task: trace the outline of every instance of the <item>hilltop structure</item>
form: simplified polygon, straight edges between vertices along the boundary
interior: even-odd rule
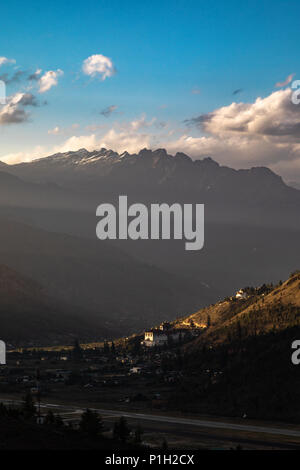
[[[241,289],[236,293],[235,298],[239,300],[243,300],[248,298],[248,294],[247,293],[244,289]]]
[[[154,328],[144,332],[144,338],[141,342],[142,345],[147,347],[162,346],[170,341],[177,342],[184,338],[188,332],[194,334],[195,330],[192,329],[174,328],[172,326],[169,322],[163,322],[158,328]]]

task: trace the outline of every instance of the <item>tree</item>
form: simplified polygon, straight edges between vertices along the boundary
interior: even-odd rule
[[[8,411],[5,405],[1,402],[0,405],[0,414],[1,418],[3,416],[7,416],[8,412]]]
[[[66,380],[66,385],[74,385],[81,384],[82,382],[82,377],[79,372],[75,371],[72,371],[69,375],[67,379]]]
[[[135,431],[134,440],[134,441],[136,444],[140,444],[142,443],[142,439],[143,431],[140,425],[138,425]]]
[[[162,442],[162,446],[161,447],[163,451],[164,451],[168,449],[168,444],[166,439],[164,438]]]
[[[172,334],[169,334],[167,338],[167,343],[169,348],[172,348],[174,344],[174,340]]]
[[[53,425],[55,422],[55,418],[54,414],[52,410],[49,410],[46,415],[45,418],[44,424],[51,425]]]
[[[64,426],[64,422],[61,416],[59,414],[55,416],[55,425],[58,427],[62,427]]]
[[[138,336],[133,339],[133,347],[132,351],[134,355],[139,355],[141,351],[141,341],[140,336],[139,338]]]
[[[30,392],[26,392],[28,393],[25,395],[23,404],[22,408],[23,414],[26,419],[30,419],[31,418],[35,415],[36,411],[36,410],[32,395]]]
[[[237,321],[236,326],[236,332],[238,341],[241,341],[242,337],[242,329],[240,321]]]
[[[93,411],[89,409],[88,409],[82,414],[81,419],[79,425],[80,430],[84,433],[91,437],[97,437],[102,433],[103,429],[103,424],[101,416],[96,412]]]
[[[122,441],[122,442],[126,442],[129,436],[131,431],[127,424],[127,423],[126,419],[122,416],[123,417],[120,417],[119,421],[115,422],[113,432],[113,436],[114,438]]]
[[[108,342],[105,340],[104,343],[103,351],[105,355],[109,354],[109,350],[110,351]]]
[[[79,361],[81,360],[83,355],[82,352],[82,348],[80,346],[78,339],[76,339],[74,343],[74,345],[72,353],[73,358],[75,361]]]
[[[207,315],[207,325],[206,325],[208,329],[211,325],[211,320],[210,315]]]

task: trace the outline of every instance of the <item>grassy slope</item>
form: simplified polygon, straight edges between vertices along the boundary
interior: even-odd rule
[[[179,320],[175,323],[177,327],[188,324],[192,321],[197,326],[206,326],[209,315],[211,325],[210,328],[205,329],[203,333],[194,344],[201,344],[205,342],[216,344],[220,344],[227,340],[229,335],[234,335],[237,330],[241,328],[243,336],[254,336],[272,331],[277,332],[300,324],[300,274],[296,273],[283,283],[265,294],[255,294],[245,300],[233,300],[228,299],[200,310],[189,316]]]
[[[300,366],[293,365],[291,361],[292,350],[291,345],[295,339],[300,339],[300,274],[295,274],[280,286],[275,288],[265,296],[255,296],[245,301],[225,301],[209,308],[201,310],[190,317],[181,320],[177,325],[190,319],[202,321],[209,312],[213,320],[211,327],[205,330],[202,335],[184,347],[184,380],[170,397],[170,406],[185,411],[196,411],[221,415],[241,416],[245,413],[252,418],[276,419],[300,423]]]

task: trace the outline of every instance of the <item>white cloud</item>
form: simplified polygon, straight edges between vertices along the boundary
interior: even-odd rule
[[[103,130],[107,128],[108,127],[104,124],[97,124],[96,123],[88,125],[84,128],[89,132],[95,133],[94,132]]]
[[[252,139],[245,136],[223,138],[215,136],[209,136],[195,137],[188,134],[184,134],[174,139],[162,142],[162,146],[167,148],[170,153],[175,153],[179,151],[184,152],[196,159],[206,156],[211,156],[221,164],[231,166],[237,168],[248,168],[252,166],[258,166],[267,165],[271,167],[279,161],[286,157],[291,150],[288,144],[281,146],[263,139]]]
[[[289,87],[288,89],[277,91],[273,93],[265,98],[257,98],[254,103],[238,103],[234,102],[228,106],[221,107],[210,113],[196,117],[187,121],[188,124],[193,124],[214,135],[231,135],[264,136],[270,138],[275,138],[288,139],[300,136],[300,107],[293,104],[291,100],[292,91]]]
[[[5,64],[12,63],[16,63],[15,59],[8,59],[7,57],[1,56],[0,57],[0,67]]]
[[[275,87],[283,87],[288,85],[292,80],[295,75],[294,73],[287,76],[287,78],[282,82],[277,82],[275,85]]]
[[[14,164],[22,162],[28,162],[45,156],[46,149],[44,147],[40,146],[36,146],[33,150],[24,152],[12,152],[0,157],[0,160],[8,164]]]
[[[69,128],[72,135],[54,148],[48,149],[45,155],[61,151],[77,150],[83,147],[93,150],[105,147],[120,152],[127,151],[134,154],[144,147],[153,148],[164,147],[171,154],[181,151],[186,153],[195,159],[210,155],[221,164],[237,168],[248,168],[254,166],[268,166],[289,180],[300,180],[300,107],[291,103],[291,89],[284,89],[273,93],[265,98],[258,98],[252,103],[232,103],[228,106],[221,107],[207,114],[188,120],[188,126],[183,129],[173,125],[161,126],[156,118],[148,119],[145,114],[128,122],[114,122],[111,127],[101,125],[89,126],[85,135],[75,135],[74,131]],[[66,135],[65,131],[57,125],[48,133]]]
[[[142,114],[140,117],[133,120],[127,123],[128,122],[117,124],[117,126],[121,129],[126,130],[132,132],[136,132],[140,130],[141,129],[149,128],[150,127],[156,122],[156,118],[155,117],[148,121],[147,120],[146,114]]]
[[[115,122],[110,129],[105,129],[103,125],[88,126],[87,130],[91,130],[92,134],[77,136],[73,135],[61,144],[56,146],[49,154],[60,152],[75,151],[81,148],[85,148],[89,151],[102,148],[103,147],[114,150],[120,153],[126,151],[133,153],[139,151],[141,148],[150,147],[155,138],[151,133],[140,132],[144,128],[148,128],[155,122],[156,118],[147,121],[145,113],[142,116],[129,122]],[[61,133],[60,127],[58,130],[51,133]]]
[[[189,131],[165,145],[169,151],[183,151],[198,159],[202,155],[210,155],[221,163],[238,168],[244,168],[254,166],[268,166],[288,179],[296,176],[298,171],[298,177],[300,181],[300,146],[299,142],[300,132],[300,106],[294,105],[291,101],[292,90],[290,88],[275,92],[264,98],[258,98],[252,103],[234,103],[217,109],[210,113],[188,120],[187,123],[205,132],[203,136],[191,136]]]
[[[54,151],[50,153],[54,153],[63,152],[74,151],[78,150],[81,148],[85,148],[90,151],[99,148],[99,143],[97,139],[95,134],[90,134],[92,135],[73,136],[67,139],[64,143],[59,145],[55,147]]]
[[[41,75],[42,71],[42,69],[36,69],[36,71],[28,76],[28,79],[32,81],[33,80],[39,80],[39,76]]]
[[[57,135],[61,133],[61,128],[58,126],[54,127],[53,129],[49,129],[48,132],[48,134],[53,135]]]
[[[103,147],[110,149],[113,149],[120,153],[127,151],[130,153],[136,152],[143,148],[151,146],[151,136],[147,134],[142,134],[133,132],[129,133],[125,131],[118,132],[118,131],[114,129],[110,129],[100,140],[100,148]]]
[[[63,75],[63,71],[59,69],[55,71],[49,71],[45,72],[43,76],[39,79],[38,84],[39,82],[39,93],[44,93],[51,89],[52,87],[57,85],[58,83],[58,77],[59,77]]]
[[[119,131],[113,128],[101,136],[95,134],[78,136],[73,136],[68,139],[61,145],[55,147],[55,152],[60,152],[75,151],[81,148],[85,148],[90,151],[102,148],[112,149],[120,153],[126,151],[134,153],[142,148],[150,146],[151,141],[151,137],[150,135],[134,133],[129,133],[125,131]]]
[[[49,129],[48,132],[49,135],[65,135],[70,133],[79,128],[81,126],[77,123],[73,123],[71,126],[63,128],[59,126],[55,126],[53,129]]]
[[[29,113],[23,108],[30,106],[37,106],[38,104],[35,97],[30,93],[19,92],[7,98],[6,102],[7,104],[0,108],[0,125],[15,124],[21,123],[27,121],[29,117]]]
[[[107,78],[113,76],[115,72],[115,68],[111,59],[101,54],[96,54],[91,56],[84,60],[82,67],[84,74],[94,77],[98,75],[103,82]]]

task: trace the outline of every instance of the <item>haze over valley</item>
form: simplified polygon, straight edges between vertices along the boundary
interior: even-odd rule
[[[286,185],[280,177],[267,168],[258,167],[247,170],[236,170],[221,166],[210,157],[194,161],[184,154],[169,155],[165,150],[143,150],[137,154],[120,154],[106,149],[92,152],[83,149],[77,152],[70,152],[16,165],[2,165],[0,176],[0,211],[1,217],[0,246],[0,262],[39,283],[49,295],[72,306],[82,319],[95,325],[94,336],[128,334],[162,320],[169,320],[216,301],[245,285],[255,285],[265,282],[278,282],[298,266],[300,261],[298,246],[300,223],[298,215],[300,207],[300,191]],[[205,203],[205,242],[203,250],[192,253],[184,251],[184,240],[111,240],[101,241],[96,238],[96,207],[102,202],[116,202],[120,194],[127,194],[129,202],[141,202],[147,205],[156,202]]]

